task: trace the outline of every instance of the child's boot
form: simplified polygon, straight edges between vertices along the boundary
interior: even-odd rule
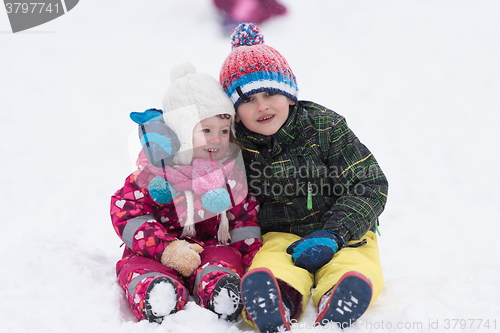
[[[270,270],[266,268],[257,268],[248,272],[243,278],[241,282],[241,295],[247,312],[248,318],[253,321],[261,333],[276,333],[283,329],[290,330],[290,313],[284,305],[280,290],[276,279]]]
[[[217,314],[221,318],[230,321],[236,321],[242,310],[243,306],[241,299],[239,286],[240,284],[240,278],[236,276],[228,274],[219,279],[213,291],[210,299],[207,305],[207,308]]]
[[[185,301],[179,302],[180,299],[185,298],[186,294],[182,291],[186,289],[182,286],[177,285],[169,278],[164,276],[155,279],[151,281],[145,295],[144,306],[144,312],[145,318],[151,322],[161,323],[165,316],[177,312],[185,303]],[[180,288],[183,290],[178,290]]]
[[[333,323],[337,325],[341,328],[345,328],[351,326],[366,310],[372,298],[372,284],[363,274],[352,271],[344,274],[333,288],[322,297],[319,304],[319,314],[315,321],[315,325],[324,325]]]

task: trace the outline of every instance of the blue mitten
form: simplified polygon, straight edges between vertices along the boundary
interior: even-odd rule
[[[338,250],[344,246],[343,241],[336,233],[325,230],[320,230],[314,232],[291,244],[287,249],[287,253],[292,255],[292,260],[296,266],[306,269],[311,273],[315,273],[319,269],[330,261]]]
[[[175,133],[164,123],[161,110],[155,109],[149,109],[143,112],[133,112],[130,114],[130,118],[139,125],[139,135],[144,152],[150,163],[157,167],[163,167],[169,164],[172,159],[180,148],[180,143]]]

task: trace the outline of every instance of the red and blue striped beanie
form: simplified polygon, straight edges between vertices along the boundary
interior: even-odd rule
[[[232,51],[226,59],[222,66],[220,74],[220,82],[236,108],[237,108],[245,97],[261,92],[273,92],[281,94],[288,97],[297,103],[298,88],[295,76],[286,60],[278,51],[271,47],[264,44],[264,37],[258,27],[252,23],[243,23],[234,29],[231,37]]]

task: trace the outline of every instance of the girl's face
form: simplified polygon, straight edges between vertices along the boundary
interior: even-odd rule
[[[220,116],[216,115],[203,120],[196,125],[193,131],[193,158],[203,159],[218,160],[222,159],[226,154],[229,147],[230,137],[232,118],[221,118]]]
[[[283,95],[270,92],[261,92],[250,96],[237,107],[236,122],[242,121],[246,128],[256,133],[264,135],[273,135],[281,128],[288,118],[289,110],[289,106],[296,104],[291,99]]]

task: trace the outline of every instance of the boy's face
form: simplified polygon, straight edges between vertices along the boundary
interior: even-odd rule
[[[226,154],[228,150],[230,138],[231,124],[232,120],[230,116],[228,119],[223,119],[217,115],[203,120],[196,125],[193,131],[193,158],[203,159],[218,160],[222,159]]]
[[[289,106],[296,104],[291,99],[283,95],[270,92],[261,92],[250,96],[237,107],[236,122],[242,121],[246,128],[256,133],[264,135],[273,135],[278,131],[287,120],[289,112]]]

